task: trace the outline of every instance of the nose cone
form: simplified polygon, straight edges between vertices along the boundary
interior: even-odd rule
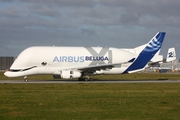
[[[7,71],[3,74],[7,77],[15,77],[13,73],[14,72],[8,71]]]
[[[7,71],[3,74],[7,77],[10,77],[9,71]]]
[[[3,74],[7,77],[19,77],[19,74],[15,72],[7,71]]]

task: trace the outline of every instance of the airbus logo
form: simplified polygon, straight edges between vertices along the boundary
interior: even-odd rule
[[[108,63],[112,63],[112,53],[111,49],[110,51],[108,47],[104,48],[101,49],[99,53],[95,51],[92,47],[88,47],[86,48],[85,46],[85,48],[90,54],[90,56],[55,56],[53,60],[53,62],[80,62],[91,61],[89,65],[90,66],[100,64],[105,64],[106,61],[108,61]],[[105,55],[108,53],[108,56]]]
[[[100,56],[61,56],[59,57],[55,56],[53,60],[53,62],[78,62],[93,61],[108,61],[109,60],[108,57]]]

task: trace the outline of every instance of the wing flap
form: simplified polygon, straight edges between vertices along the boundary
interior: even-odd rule
[[[88,72],[94,72],[98,70],[102,70],[111,69],[116,66],[121,66],[123,64],[130,63],[134,62],[135,58],[130,59],[128,62],[121,63],[109,64],[100,64],[92,66],[77,68],[77,70],[79,70],[83,72],[85,71]]]
[[[111,69],[116,65],[114,64],[102,64],[104,65],[101,64],[99,65],[92,66],[77,68],[77,69],[83,72],[85,71],[88,72],[95,72],[97,70],[102,70]],[[119,63],[118,65],[120,65]]]

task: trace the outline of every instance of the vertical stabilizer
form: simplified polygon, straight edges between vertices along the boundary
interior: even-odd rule
[[[164,32],[159,32],[146,44],[145,44],[142,46],[135,48],[135,49],[139,48],[140,51],[137,57],[133,63],[126,69],[124,73],[128,73],[139,70],[144,68],[147,64],[154,56],[161,48],[163,43],[164,39],[166,33]]]
[[[166,57],[166,62],[170,62],[176,59],[176,54],[174,46],[173,48],[169,48],[168,50],[167,59]]]

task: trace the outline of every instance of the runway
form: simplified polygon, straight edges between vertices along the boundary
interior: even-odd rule
[[[70,84],[74,83],[72,84],[83,83],[180,83],[180,80],[138,80],[140,81],[136,80],[125,80],[127,81],[123,80],[99,80],[89,81],[85,81],[69,80],[30,80],[27,82],[26,82],[22,80],[0,80],[0,84],[66,84],[66,83]]]

